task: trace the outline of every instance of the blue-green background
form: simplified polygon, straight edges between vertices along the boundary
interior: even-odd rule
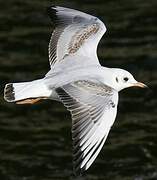
[[[0,106],[0,180],[68,180],[77,179],[72,176],[72,156],[71,123],[70,115],[65,109],[62,104],[48,100],[34,106],[9,104],[3,100],[3,90],[5,83],[31,80],[43,77],[49,69],[47,47],[52,30],[52,24],[46,13],[46,7],[52,5],[60,5],[77,9],[96,15],[106,24],[108,30],[99,45],[98,52],[99,58],[102,65],[110,67],[119,67],[130,71],[138,80],[146,83],[151,89],[143,89],[133,88],[127,89],[121,92],[117,118],[106,142],[100,154],[90,169],[78,180],[157,180],[157,74],[157,0],[90,0],[64,1],[60,0],[56,1],[40,0],[0,0]]]

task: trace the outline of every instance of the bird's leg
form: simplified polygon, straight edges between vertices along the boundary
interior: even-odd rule
[[[43,98],[38,98],[34,99],[26,99],[21,101],[17,101],[16,104],[34,104],[41,100]]]

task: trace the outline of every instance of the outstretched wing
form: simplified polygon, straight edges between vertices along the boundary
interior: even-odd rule
[[[53,22],[55,27],[50,40],[49,47],[49,61],[51,66],[60,62],[66,59],[69,59],[65,57],[76,55],[79,56],[88,57],[90,58],[98,64],[97,53],[96,55],[97,46],[101,38],[106,31],[106,28],[104,24],[99,19],[95,17],[79,11],[67,8],[57,6],[53,6],[48,8],[48,13]]]
[[[73,155],[74,169],[75,173],[79,173],[89,168],[97,156],[101,149],[105,141],[116,116],[118,100],[118,92],[107,86],[99,82],[95,83],[94,82],[84,81],[81,80],[61,87],[56,90],[60,99],[67,108],[71,113],[72,119],[72,131],[73,147],[74,151]]]

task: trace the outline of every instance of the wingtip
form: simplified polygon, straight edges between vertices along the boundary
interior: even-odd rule
[[[57,14],[57,6],[53,5],[55,6],[51,6],[47,7],[47,13],[50,18],[54,24],[55,25],[56,25],[58,21]]]
[[[56,6],[54,5],[50,5],[52,6],[48,6],[47,9],[48,10],[56,9]]]
[[[46,8],[47,12],[50,17],[56,14],[56,6],[50,6]]]
[[[84,176],[86,170],[85,167],[81,168],[78,166],[74,166],[73,168],[73,172],[74,176],[78,177],[79,175],[79,177]]]
[[[85,172],[87,169],[86,170],[86,165],[85,165],[82,167],[81,168],[83,155],[82,153],[84,152],[81,152],[79,149],[77,152],[73,152],[73,171],[75,176],[83,176]]]

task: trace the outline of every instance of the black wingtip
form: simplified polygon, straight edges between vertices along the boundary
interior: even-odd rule
[[[86,172],[85,168],[81,168],[78,166],[74,166],[73,169],[73,173],[75,177],[81,177],[85,175],[85,170]]]
[[[49,6],[51,7],[47,7],[47,12],[49,16],[53,22],[56,22],[57,17],[56,12],[57,12],[56,7],[57,6]]]
[[[83,153],[79,148],[78,146],[78,148],[74,147],[74,144],[73,146],[73,171],[75,176],[83,176],[85,172],[86,171],[85,166],[81,168],[81,164],[83,157]]]
[[[8,102],[13,102],[15,99],[15,95],[14,88],[12,83],[8,84],[6,84],[4,91],[4,99]]]

